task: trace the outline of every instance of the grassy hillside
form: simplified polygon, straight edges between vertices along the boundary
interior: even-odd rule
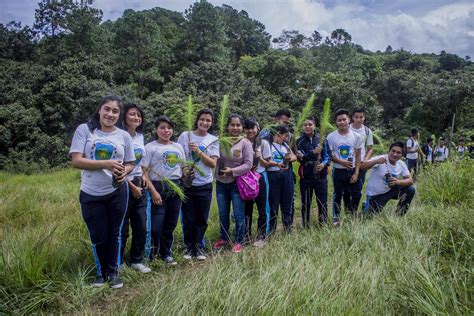
[[[65,170],[47,174],[28,176],[0,173],[0,231],[1,249],[0,272],[0,312],[15,313],[48,312],[162,314],[221,314],[231,312],[241,314],[315,314],[375,314],[426,313],[472,314],[474,310],[473,298],[474,210],[472,206],[474,201],[474,162],[467,161],[460,163],[450,163],[426,171],[417,184],[417,197],[407,217],[400,218],[394,215],[394,204],[390,204],[385,213],[375,218],[359,220],[345,219],[340,229],[327,228],[306,230],[297,229],[290,235],[279,234],[263,249],[245,248],[242,254],[234,255],[227,251],[216,253],[205,263],[186,263],[177,255],[180,265],[174,268],[165,267],[160,261],[152,263],[153,273],[142,276],[128,268],[124,274],[125,287],[121,290],[93,289],[89,286],[93,273],[93,261],[87,232],[80,215],[78,200],[79,173],[74,170]],[[217,209],[213,206],[208,238],[215,240],[218,235]],[[176,247],[180,248],[181,228],[176,229]]]

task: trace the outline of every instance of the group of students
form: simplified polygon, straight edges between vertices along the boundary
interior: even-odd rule
[[[418,173],[418,170],[421,163],[425,163],[429,164],[434,163],[441,163],[446,161],[450,156],[449,149],[444,138],[439,136],[437,145],[433,146],[433,138],[430,137],[426,139],[426,144],[420,147],[419,140],[419,133],[418,129],[414,128],[411,131],[410,137],[406,143],[406,161],[409,171],[414,173],[414,179]],[[474,149],[472,145],[469,147],[465,146],[465,141],[461,138],[455,148],[456,151],[457,159],[462,159],[470,156]]]
[[[302,223],[304,227],[309,226],[312,200],[315,193],[318,209],[318,222],[322,225],[328,223],[328,182],[329,166],[333,161],[332,176],[334,187],[332,224],[338,227],[343,199],[349,213],[355,214],[360,204],[367,169],[372,169],[367,185],[367,199],[363,208],[368,213],[379,213],[390,199],[398,199],[398,214],[405,214],[415,193],[407,166],[401,160],[404,150],[404,143],[393,142],[387,154],[372,157],[373,136],[371,130],[364,125],[364,111],[359,108],[350,113],[344,109],[337,110],[334,116],[338,129],[321,140],[316,130],[315,118],[307,118],[304,122],[302,136],[295,140],[289,129],[290,111],[279,110],[275,116],[275,126],[262,129],[254,118],[243,119],[239,114],[231,114],[227,120],[226,131],[230,144],[224,147],[213,133],[214,113],[208,109],[202,109],[197,113],[193,130],[182,132],[176,142],[172,141],[175,125],[167,116],[159,116],[155,122],[155,139],[145,145],[143,133],[144,113],[138,104],[126,104],[123,108],[120,96],[109,96],[102,99],[98,108],[89,121],[79,126],[74,134],[70,149],[73,167],[81,169],[80,203],[82,215],[90,235],[96,267],[96,277],[92,286],[101,286],[108,282],[111,288],[119,288],[123,286],[119,273],[131,225],[133,235],[130,250],[130,267],[145,274],[151,271],[144,263],[145,259],[161,258],[168,265],[177,265],[172,255],[173,233],[181,216],[185,250],[182,258],[188,260],[206,260],[205,238],[212,199],[214,179],[219,214],[220,238],[212,245],[215,250],[229,245],[234,253],[242,252],[243,246],[252,242],[257,248],[265,245],[270,235],[276,231],[278,214],[280,209],[284,231],[291,231],[294,215],[294,194],[297,177],[294,172],[293,163],[299,162]],[[258,182],[258,194],[251,199],[243,199],[237,180],[250,173]],[[252,215],[255,203],[258,210],[256,237],[252,237]],[[233,239],[230,232],[231,216],[235,223]],[[176,189],[183,190],[185,198],[180,197]]]

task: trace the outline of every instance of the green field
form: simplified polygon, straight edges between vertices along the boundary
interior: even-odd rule
[[[1,249],[0,272],[0,313],[49,313],[212,314],[412,314],[473,314],[474,198],[474,163],[470,161],[444,164],[425,171],[417,185],[417,196],[407,216],[402,218],[394,216],[394,204],[390,204],[385,213],[375,218],[353,219],[345,218],[341,227],[301,230],[297,217],[296,229],[289,235],[279,233],[262,250],[247,246],[241,254],[235,255],[227,251],[216,253],[205,263],[182,262],[180,226],[176,231],[178,267],[170,268],[159,262],[152,262],[153,273],[144,276],[127,268],[123,275],[125,286],[122,290],[94,289],[89,286],[94,274],[93,258],[86,229],[80,215],[78,199],[79,171],[69,169],[31,176],[0,173],[0,231]],[[214,204],[207,237],[213,242],[218,236],[217,211]]]

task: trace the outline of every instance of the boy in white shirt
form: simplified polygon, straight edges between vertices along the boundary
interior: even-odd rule
[[[388,154],[376,156],[368,161],[362,163],[361,168],[365,170],[372,169],[366,189],[367,195],[366,211],[372,213],[379,213],[388,202],[389,200],[394,199],[398,200],[397,211],[398,215],[404,215],[407,211],[412,200],[415,194],[415,189],[412,185],[413,181],[407,166],[401,160],[404,146],[402,142],[394,142],[390,147]]]
[[[327,143],[331,152],[332,158],[334,163],[333,178],[334,192],[333,215],[333,225],[338,227],[339,223],[340,206],[345,189],[350,192],[351,198],[348,209],[351,214],[355,214],[358,204],[360,200],[361,184],[359,177],[359,172],[361,157],[362,138],[356,133],[350,130],[349,126],[350,122],[350,117],[349,112],[345,109],[338,109],[335,114],[336,123],[338,130],[331,133],[327,136]]]
[[[413,176],[415,180],[418,170],[418,159],[420,154],[423,158],[424,156],[423,152],[422,152],[418,142],[419,132],[418,134],[418,129],[414,128],[411,131],[411,137],[407,140],[406,145],[406,152],[407,150],[406,158],[408,170],[411,172],[413,169]]]

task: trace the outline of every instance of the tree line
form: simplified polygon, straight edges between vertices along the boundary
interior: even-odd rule
[[[454,127],[456,137],[470,137],[474,129],[474,66],[469,56],[461,57],[443,51],[439,54],[415,54],[402,49],[395,50],[388,46],[385,51],[372,52],[353,42],[350,33],[338,28],[325,38],[316,29],[309,37],[296,30],[283,30],[280,36],[272,39],[262,23],[228,5],[215,6],[203,0],[195,3],[182,13],[159,8],[140,11],[128,9],[115,21],[104,21],[102,12],[91,5],[93,1],[42,1],[38,3],[33,26],[24,26],[15,21],[0,26],[0,169],[19,171],[35,171],[68,163],[67,152],[74,129],[92,114],[102,96],[113,94],[124,96],[125,100],[142,105],[146,113],[145,120],[151,123],[155,117],[165,113],[178,124],[176,130],[185,129],[186,98],[192,95],[197,108],[209,107],[218,113],[223,94],[229,94],[230,110],[246,117],[253,116],[265,125],[278,108],[289,108],[297,117],[311,93],[316,93],[315,111],[319,114],[326,98],[331,98],[334,109],[341,107],[362,107],[366,110],[367,124],[383,139],[406,138],[411,127],[419,128],[423,139],[431,134],[441,136],[449,131],[454,112],[457,116]],[[147,130],[151,136],[152,123]]]

